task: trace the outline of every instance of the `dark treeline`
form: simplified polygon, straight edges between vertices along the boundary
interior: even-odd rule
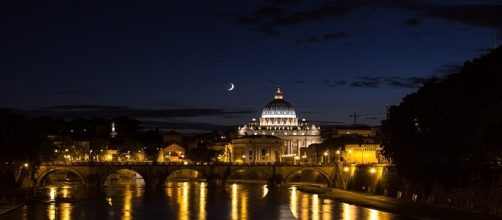
[[[486,171],[490,167],[499,166],[502,161],[502,48],[499,48],[479,58],[464,63],[463,68],[457,73],[453,73],[441,79],[432,79],[426,83],[417,92],[407,95],[399,105],[391,107],[389,119],[383,122],[383,143],[386,156],[390,157],[397,167],[399,174],[414,183],[418,183],[430,191],[437,186],[447,189],[490,185],[494,181]]]

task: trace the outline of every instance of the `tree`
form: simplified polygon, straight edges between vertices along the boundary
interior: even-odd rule
[[[0,180],[0,190],[10,190],[15,189],[17,183],[16,182],[15,173],[24,163],[28,163],[28,168],[32,169],[41,162],[48,159],[52,156],[51,145],[46,136],[37,126],[37,124],[33,121],[22,116],[11,112],[5,109],[0,109],[0,161],[1,165]]]
[[[458,187],[467,185],[478,179],[478,172],[481,167],[494,161],[500,161],[502,157],[502,86],[502,47],[470,62],[466,62],[460,72],[451,74],[443,79],[432,79],[415,93],[406,96],[399,105],[390,108],[389,119],[383,122],[383,137],[384,153],[392,159],[401,175],[430,188],[434,183],[440,183],[449,187]]]

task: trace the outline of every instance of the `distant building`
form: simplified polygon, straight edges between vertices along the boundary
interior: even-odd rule
[[[338,137],[346,135],[358,135],[364,137],[374,137],[377,135],[378,129],[375,127],[364,126],[360,126],[358,127],[338,127],[333,129],[333,137]]]
[[[312,144],[319,143],[321,142],[320,127],[308,123],[305,119],[299,120],[292,105],[284,99],[283,95],[279,87],[275,94],[274,99],[265,106],[258,121],[252,118],[251,122],[238,128],[238,133],[240,137],[246,137],[260,135],[270,135],[280,138],[283,144],[282,148],[279,153],[280,155],[281,161],[289,162],[293,162],[296,157],[300,156],[301,148],[305,148]]]
[[[233,139],[230,144],[227,145],[226,158],[230,158],[226,162],[251,163],[265,163],[280,162],[280,153],[283,146],[283,141],[279,138],[275,136],[267,135],[253,135],[251,136],[246,136],[239,138]]]
[[[185,149],[179,145],[175,143],[172,144],[162,149],[160,149],[157,158],[157,162],[180,162],[184,160],[185,156]]]
[[[345,151],[342,152],[342,156],[346,162],[350,163],[361,164],[366,164],[379,163],[383,162],[380,154],[381,150],[381,146],[378,144],[348,144],[346,145],[345,146]]]

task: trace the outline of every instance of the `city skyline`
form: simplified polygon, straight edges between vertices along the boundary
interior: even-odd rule
[[[406,4],[389,1],[354,1],[318,2],[269,0],[258,2],[238,3],[230,1],[208,2],[179,2],[167,3],[99,5],[91,3],[72,3],[58,4],[38,3],[27,5],[12,2],[3,9],[1,27],[9,34],[1,36],[0,56],[5,63],[0,67],[4,80],[1,88],[0,105],[34,115],[73,116],[91,115],[95,117],[132,116],[141,120],[172,124],[201,125],[239,125],[259,116],[262,109],[272,98],[276,87],[281,86],[287,100],[296,108],[299,118],[307,118],[321,125],[350,125],[354,120],[348,116],[354,113],[372,115],[357,119],[361,123],[376,125],[385,117],[386,105],[397,105],[405,95],[415,91],[426,79],[457,71],[462,63],[488,51],[496,45],[496,33],[500,33],[500,1],[416,1]],[[231,83],[235,84],[235,90],[228,92]]]

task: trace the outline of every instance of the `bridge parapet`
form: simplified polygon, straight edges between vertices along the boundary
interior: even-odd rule
[[[84,186],[93,187],[99,187],[103,186],[108,176],[120,170],[130,170],[135,172],[142,176],[147,186],[155,186],[162,185],[170,175],[180,170],[193,170],[199,172],[210,184],[221,185],[237,172],[253,172],[274,186],[284,185],[288,183],[295,174],[300,173],[304,171],[315,172],[321,175],[327,181],[329,186],[340,188],[347,188],[349,182],[354,179],[356,172],[367,172],[370,168],[378,169],[375,173],[375,177],[382,177],[382,168],[389,166],[384,164],[362,165],[344,165],[340,164],[332,165],[313,165],[297,164],[265,163],[261,164],[255,163],[240,164],[224,163],[165,163],[143,162],[74,162],[72,163],[45,163],[40,166],[36,173],[36,181],[35,186],[39,186],[47,175],[58,170],[64,170],[76,174],[82,181]]]

